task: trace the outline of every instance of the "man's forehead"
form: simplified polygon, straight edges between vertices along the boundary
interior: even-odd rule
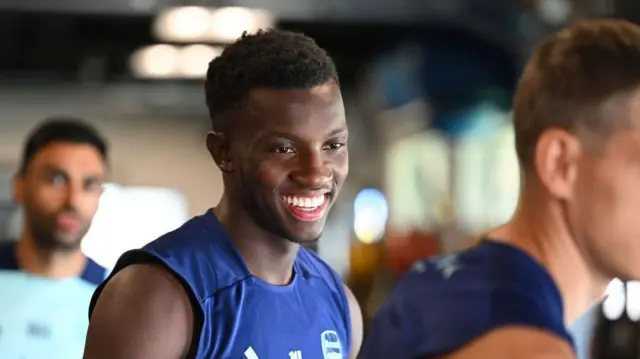
[[[250,91],[247,97],[247,106],[250,111],[261,110],[280,110],[313,104],[322,105],[330,105],[337,102],[341,102],[340,90],[335,82],[329,81],[327,83],[306,89],[284,89],[262,88],[257,88]]]
[[[106,165],[103,158],[97,149],[88,144],[79,144],[53,143],[39,150],[32,160],[32,164],[41,169],[55,169],[67,171],[75,171],[90,172],[99,175],[106,172]]]
[[[250,95],[244,109],[237,113],[234,121],[238,130],[261,130],[283,128],[288,128],[293,125],[298,125],[305,123],[323,124],[332,127],[346,127],[345,110],[339,90],[335,85],[322,85],[311,89],[297,90],[255,89]]]

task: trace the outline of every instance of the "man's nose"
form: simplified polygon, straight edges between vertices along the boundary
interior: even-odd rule
[[[326,186],[331,181],[333,176],[331,168],[324,155],[321,151],[315,151],[306,154],[300,157],[300,162],[296,170],[292,172],[291,177],[296,183],[305,188],[319,189]]]
[[[85,191],[83,185],[79,185],[71,183],[68,183],[66,190],[66,205],[70,208],[77,209],[79,206]]]

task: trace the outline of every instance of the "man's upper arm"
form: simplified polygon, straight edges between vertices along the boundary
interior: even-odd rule
[[[185,290],[176,278],[166,270],[155,265],[141,264],[127,267],[118,272],[105,287],[97,301],[91,317],[85,348],[84,359],[179,359],[185,356],[190,344],[193,333],[193,313],[190,300]]]
[[[524,359],[575,359],[576,357],[569,343],[565,340],[549,332],[531,328],[514,326],[494,330],[473,341],[467,345],[447,355],[436,357],[439,359],[474,359],[478,358],[509,359],[515,358]],[[423,359],[434,359],[432,356]]]
[[[349,288],[345,284],[344,286],[345,292],[348,300],[350,317],[351,319],[351,345],[349,358],[354,359],[357,357],[361,347],[363,338],[363,321],[361,309],[355,297]]]

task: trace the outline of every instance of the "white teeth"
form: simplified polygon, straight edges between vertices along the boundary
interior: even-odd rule
[[[324,194],[319,196],[309,197],[287,196],[283,196],[282,198],[284,202],[290,205],[298,207],[305,210],[311,210],[315,209],[323,204],[325,200]]]

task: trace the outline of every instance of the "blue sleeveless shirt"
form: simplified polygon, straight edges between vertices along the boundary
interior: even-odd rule
[[[561,295],[549,273],[529,255],[511,245],[485,240],[469,250],[455,254],[417,262],[412,269],[399,283],[377,314],[368,337],[361,351],[361,359],[411,359],[443,355],[459,349],[479,337],[497,328],[512,325],[521,325],[537,328],[551,332],[573,345],[573,340],[564,324],[564,313]]]
[[[347,298],[341,279],[328,265],[313,253],[301,247],[294,264],[294,274],[291,284],[284,286],[273,286],[252,275],[239,253],[212,212],[208,210],[206,214],[193,218],[175,231],[168,233],[139,250],[127,252],[119,260],[112,275],[126,266],[150,260],[162,264],[182,281],[184,287],[191,296],[196,322],[190,357],[200,359],[225,359],[229,358],[266,359],[291,358],[338,359],[347,358],[350,347],[350,315]],[[90,314],[103,288],[104,284],[95,291]]]

